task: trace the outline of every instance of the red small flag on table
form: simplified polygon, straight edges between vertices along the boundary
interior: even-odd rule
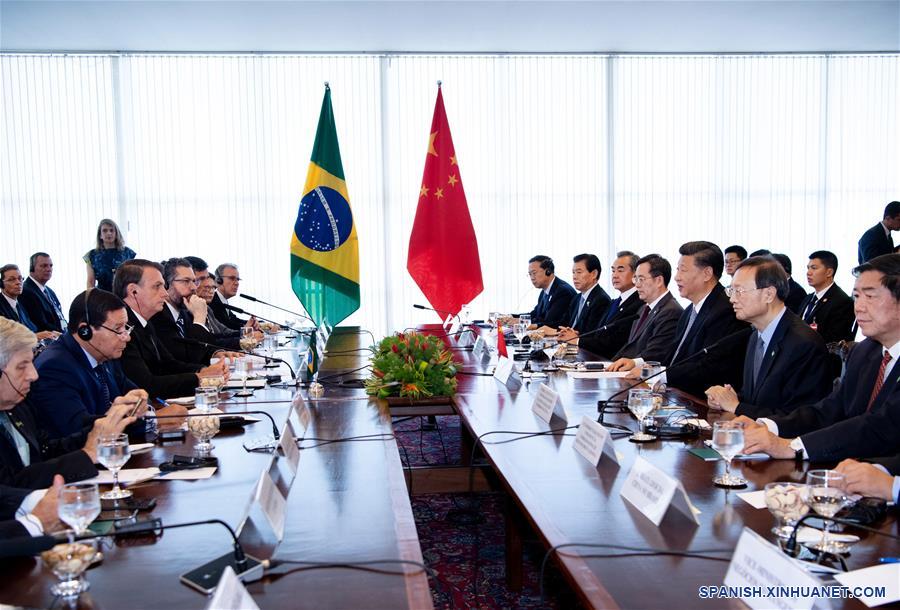
[[[507,357],[508,359],[508,354],[504,335],[502,326],[499,321],[497,326],[498,332],[497,347],[499,356]]]
[[[483,285],[477,241],[468,208],[439,84],[417,209],[409,244],[407,269],[433,308],[439,311],[457,313],[483,291]]]

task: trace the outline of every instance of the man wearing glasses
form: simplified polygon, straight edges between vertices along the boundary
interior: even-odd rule
[[[128,322],[125,304],[111,293],[100,289],[80,293],[74,300],[69,311],[68,333],[40,354],[34,363],[40,378],[32,384],[28,401],[35,410],[40,428],[52,439],[63,438],[91,427],[95,418],[102,417],[113,405],[137,403],[141,398],[145,407],[148,395],[126,377],[118,360],[130,340],[131,327]],[[86,295],[90,295],[86,306]]]
[[[784,301],[789,293],[788,275],[780,263],[767,257],[751,257],[741,262],[734,273],[732,285],[726,289],[737,319],[751,324],[755,330],[748,342],[744,363],[742,389],[738,393],[729,385],[714,385],[706,391],[708,406],[753,418],[766,416],[787,414],[799,405],[811,404],[826,396],[832,389],[827,366],[827,352],[823,338],[787,308]]]
[[[7,318],[20,323],[36,334],[39,341],[46,339],[56,339],[60,333],[51,331],[38,331],[36,326],[29,317],[24,307],[18,300],[23,291],[23,278],[17,265],[11,264],[0,267],[0,282],[2,282],[2,289],[0,289],[0,316]]]
[[[236,265],[229,263],[225,263],[218,266],[215,271],[215,279],[218,286],[212,300],[209,305],[217,320],[234,330],[238,330],[245,326],[252,327],[258,330],[258,323],[254,317],[244,320],[238,317],[226,307],[230,299],[238,294],[241,279]]]

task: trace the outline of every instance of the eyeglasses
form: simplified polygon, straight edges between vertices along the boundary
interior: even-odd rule
[[[725,289],[726,294],[729,298],[736,295],[738,298],[742,298],[746,293],[764,289],[762,288],[752,288],[734,287],[730,286]]]
[[[100,324],[101,328],[105,329],[120,336],[120,337],[125,336],[130,336],[131,333],[134,327],[133,325],[126,324],[122,330],[118,331],[105,325]]]
[[[228,275],[222,276],[223,279],[239,282],[242,280],[239,276]]]
[[[23,282],[24,278],[22,276],[19,276],[15,277],[10,277],[3,280],[4,283],[19,283]]]
[[[173,283],[177,282],[178,283],[192,283],[196,286],[200,285],[201,280],[197,279],[183,278],[177,278],[172,280]]]

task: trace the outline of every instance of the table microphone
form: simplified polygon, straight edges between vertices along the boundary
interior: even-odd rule
[[[158,419],[169,418],[182,418],[205,417],[225,417],[235,415],[246,415],[257,414],[266,416],[270,421],[272,425],[273,435],[276,440],[280,439],[280,435],[273,417],[268,412],[260,410],[252,411],[235,411],[216,413],[189,413],[182,415],[147,415],[148,418],[153,417]]]
[[[315,321],[310,316],[306,315],[286,309],[244,293],[238,293],[239,297],[253,302],[257,302],[296,316],[311,321],[315,325],[316,325]]]
[[[664,368],[645,379],[642,379],[627,387],[615,393],[605,400],[598,401],[598,410],[601,414],[601,418],[606,406],[613,402],[613,399],[658,376],[667,371],[680,366],[686,362],[691,360],[698,356],[703,355],[727,342],[742,336],[748,334],[752,331],[752,327],[748,326],[730,334],[699,350],[666,368]]]
[[[310,335],[314,334],[315,331],[296,329],[270,319],[257,315],[235,306],[228,304],[224,304],[226,309],[239,313],[252,316],[260,320],[274,324],[287,329],[297,334]]]
[[[569,343],[584,337],[597,334],[621,323],[627,322],[631,322],[639,317],[639,314],[632,314],[614,320],[598,328],[581,334],[577,337],[562,342]]]
[[[459,315],[450,311],[438,309],[423,305],[419,304],[413,304],[413,307],[418,309],[434,311],[435,312],[444,315],[450,315],[456,318],[460,325],[460,327],[464,326],[461,319]]]
[[[235,352],[251,356],[262,357],[267,361],[275,361],[283,363],[289,368],[293,379],[297,379],[295,373],[292,367],[286,360],[272,356],[261,356],[245,350],[228,348],[194,339],[185,337],[172,337],[178,342],[191,345],[196,345],[223,351]]]
[[[881,531],[877,529],[862,525],[854,521],[835,517],[826,517],[822,515],[814,513],[808,513],[799,519],[793,527],[792,531],[784,547],[784,551],[792,557],[796,557],[797,553],[797,534],[801,524],[810,519],[819,519],[823,521],[828,521],[858,528],[868,532],[894,539],[900,540],[900,536]]]

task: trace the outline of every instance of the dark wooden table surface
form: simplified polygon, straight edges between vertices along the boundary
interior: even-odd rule
[[[396,443],[391,438],[376,441],[335,443],[301,451],[298,474],[288,495],[284,541],[274,550],[274,559],[347,563],[381,559],[423,561]],[[137,546],[107,546],[104,561],[86,574],[92,588],[78,600],[84,608],[167,608],[204,607],[207,598],[179,582],[179,575],[229,551],[231,546],[229,534],[216,525],[168,530],[154,543]],[[335,568],[300,571],[281,577],[268,576],[247,586],[260,608],[430,608],[432,604],[426,574],[413,566],[385,564],[378,567],[404,576]],[[271,434],[271,426],[265,419],[236,432],[224,431],[213,439],[220,467],[211,479],[195,481],[155,481],[134,486],[136,497],[157,499],[152,515],[169,524],[217,517],[237,527],[259,476],[271,461],[271,454],[245,452],[242,442]],[[312,420],[305,437],[331,439],[393,432],[388,410],[366,400],[331,401],[310,404]],[[55,578],[37,559],[9,561],[0,575],[0,603],[47,608],[54,602],[49,589]],[[280,428],[288,416],[293,390],[268,388],[246,401],[232,400],[219,406],[228,412],[260,407],[272,415]],[[125,468],[156,465],[178,454],[191,454],[193,441],[156,447],[150,453],[133,456]],[[260,549],[271,551],[270,545],[249,545],[247,552],[265,558]],[[302,446],[317,444],[309,439]],[[277,573],[295,566],[282,566]]]

